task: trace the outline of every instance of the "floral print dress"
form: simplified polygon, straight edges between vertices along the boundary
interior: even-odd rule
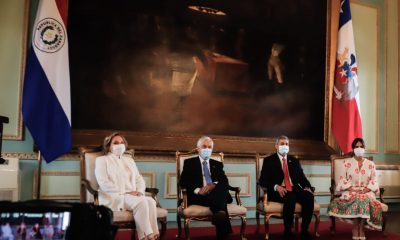
[[[376,171],[375,164],[370,160],[363,158],[362,166],[359,169],[358,162],[355,158],[349,158],[344,161],[344,176],[339,176],[339,181],[336,187],[336,192],[340,192],[341,196],[332,200],[328,208],[328,215],[341,218],[362,218],[367,219],[367,224],[376,229],[382,229],[382,210],[381,203],[376,198],[376,196],[379,192],[379,187],[376,178]],[[361,190],[367,188],[372,190],[366,193],[358,193],[353,190],[350,190],[350,188]]]

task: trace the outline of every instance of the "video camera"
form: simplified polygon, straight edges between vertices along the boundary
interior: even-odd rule
[[[0,215],[1,231],[10,234],[16,239],[25,239],[23,233],[26,238],[35,239],[73,240],[82,240],[91,239],[110,240],[114,239],[118,228],[112,224],[113,213],[110,209],[104,206],[100,206],[84,203],[73,203],[59,202],[48,200],[30,200],[20,202],[0,201]]]

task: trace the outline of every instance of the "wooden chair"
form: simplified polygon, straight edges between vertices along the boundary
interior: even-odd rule
[[[187,196],[186,189],[182,189],[179,184],[180,176],[183,169],[184,161],[190,158],[198,156],[196,149],[189,152],[183,153],[176,151],[177,173],[177,200],[178,202],[177,215],[178,233],[177,237],[181,238],[182,229],[181,226],[181,218],[184,222],[185,233],[186,239],[190,239],[189,229],[190,221],[194,220],[199,221],[211,221],[213,215],[209,207],[206,207],[198,205],[192,205],[188,206],[187,201]],[[235,187],[229,186],[229,190],[235,193],[235,199],[236,203],[232,203],[227,205],[228,209],[228,214],[231,219],[237,217],[241,219],[241,225],[240,236],[242,240],[245,240],[246,217],[247,209],[241,204],[240,195],[240,187]],[[223,153],[213,153],[211,158],[223,162],[224,157]]]
[[[256,192],[256,214],[257,232],[259,232],[260,218],[260,214],[264,215],[265,239],[269,239],[269,221],[271,217],[282,219],[283,217],[282,213],[283,211],[283,203],[268,201],[268,197],[266,189],[263,189],[259,184],[259,177],[260,177],[264,159],[268,156],[266,155],[256,154],[256,177],[257,181]],[[318,227],[320,220],[320,206],[316,201],[314,204],[314,212],[313,214],[315,218],[314,233],[315,237],[319,237],[318,231]],[[295,231],[298,232],[299,219],[301,216],[301,205],[296,202],[295,211]]]
[[[102,146],[98,147],[80,147],[79,152],[81,163],[81,202],[92,202],[97,205],[99,204],[98,197],[98,190],[99,186],[96,179],[95,174],[95,162],[96,158],[102,155]],[[131,211],[113,211],[113,223],[122,229],[131,229],[131,240],[135,239],[135,226],[133,218],[133,215]],[[161,225],[160,238],[164,237],[166,232],[167,218],[168,211],[162,208],[158,201],[157,196],[159,190],[156,188],[146,188],[146,194],[152,197],[156,200],[157,204],[157,218]],[[134,150],[129,150],[124,154],[129,154],[133,156]]]
[[[344,174],[345,170],[343,166],[345,160],[352,157],[349,155],[337,155],[335,154],[330,156],[331,160],[331,185],[330,189],[331,197],[331,201],[336,198],[340,197],[341,193],[335,191],[336,187],[336,185],[339,181],[339,177]],[[384,203],[384,198],[383,196],[384,190],[381,186],[379,196],[377,196],[377,199],[379,199],[381,203],[382,207],[382,212],[383,222],[382,231],[385,236],[385,229],[388,209],[388,205]],[[336,218],[332,216],[331,217],[331,225],[330,229],[332,234],[334,234],[336,230]],[[372,161],[373,161],[373,157],[368,157],[366,158]]]

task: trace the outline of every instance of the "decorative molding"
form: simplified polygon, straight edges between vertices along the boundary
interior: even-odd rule
[[[130,147],[135,149],[137,158],[140,159],[140,156],[157,155],[163,156],[167,155],[171,155],[170,161],[173,163],[176,149],[185,152],[192,151],[199,136],[194,134],[153,133],[147,132],[121,131],[120,133],[129,141]],[[276,152],[275,145],[275,139],[271,138],[242,137],[211,135],[211,136],[214,140],[216,148],[213,150],[216,152],[224,152],[226,158],[234,157],[241,158],[255,158],[256,153],[269,153]],[[295,139],[291,140],[292,145],[291,152],[296,155],[300,156],[301,159],[317,160],[324,159],[328,160],[330,155],[336,153],[326,143],[320,140],[314,140]],[[102,130],[95,130],[73,129],[73,141],[74,147],[87,146],[85,147],[98,146],[100,140],[110,133],[110,131]],[[165,158],[159,157],[159,161],[165,161]]]
[[[155,179],[156,173],[152,171],[141,171],[141,175],[145,178],[145,176],[149,177],[150,181],[150,187],[154,188],[155,186]]]
[[[251,197],[251,177],[252,179],[251,173],[238,173],[226,172],[227,177],[233,178],[237,177],[241,178],[245,177],[246,179],[246,188],[248,189],[241,189],[241,191],[239,195],[245,197]]]
[[[44,195],[41,191],[40,198],[41,199],[53,199],[58,200],[62,199],[71,200],[79,200],[80,198],[80,193],[78,194],[65,194],[67,195],[61,194],[52,194]],[[75,176],[80,177],[80,172],[78,171],[42,171],[40,176]],[[33,195],[32,198],[36,200],[38,192],[37,194],[38,173],[37,169],[34,170],[33,181],[33,192],[32,190]]]
[[[3,134],[3,140],[23,140],[23,131],[22,110],[21,112],[22,106],[22,100],[23,80],[25,72],[25,66],[27,51],[28,28],[29,18],[29,10],[30,0],[24,0],[24,11],[22,24],[21,29],[22,35],[20,44],[21,50],[22,48],[20,59],[19,79],[18,100],[18,105],[16,109],[17,113],[17,128],[16,135],[7,134]]]
[[[383,170],[387,171],[389,170],[393,170],[395,171],[400,170],[400,165],[390,165],[376,164],[376,170]]]
[[[33,152],[3,152],[1,155],[2,157],[7,158],[17,158],[20,160],[38,160],[38,154]],[[67,153],[56,159],[59,160],[64,160],[75,161],[79,161],[79,155],[76,153]]]
[[[384,131],[384,154],[399,154],[400,134],[400,109],[397,103],[397,125],[398,129],[397,134],[397,150],[387,150],[388,148],[387,144],[388,140],[388,129],[387,122],[389,121],[388,114],[388,109],[387,105],[388,101],[388,93],[390,74],[389,68],[390,68],[389,64],[390,58],[388,53],[391,46],[389,46],[389,10],[390,8],[388,0],[385,0],[384,9],[385,20],[384,25],[384,29],[386,29],[384,36],[384,52],[385,56],[384,79],[384,114],[385,118]],[[394,79],[397,84],[397,96],[394,96],[398,104],[399,102],[399,93],[400,89],[399,80],[399,66],[398,68],[400,50],[399,47],[399,35],[400,37],[399,31],[398,22],[396,22],[397,30],[397,43],[396,41],[397,47],[397,59],[393,61],[397,61],[397,79]],[[396,10],[397,10],[397,19],[399,22],[399,5],[397,0],[396,2],[397,6]]]
[[[80,199],[80,195],[41,195],[40,199],[44,199],[59,200],[78,200]],[[36,195],[36,191],[34,195],[35,197]]]
[[[41,175],[44,176],[80,176],[80,172],[76,171],[42,171]],[[34,173],[37,174],[37,171]]]
[[[326,160],[300,160],[301,164],[304,165],[311,165],[316,166],[314,165],[330,166],[331,164],[330,160],[328,159]]]
[[[18,158],[20,160],[37,160],[38,156],[36,153],[28,152],[29,153],[23,152],[4,152],[0,155],[4,158]]]
[[[397,93],[398,93],[397,99],[398,107],[398,149],[400,154],[400,95],[399,97],[400,89],[400,67],[398,67],[398,77],[397,81],[398,83],[398,89]],[[398,65],[400,62],[400,5],[397,0],[396,3],[397,1],[397,23],[398,29],[397,27],[398,34],[397,38],[398,52]]]
[[[375,96],[376,107],[373,109],[369,108],[370,111],[374,110],[376,114],[374,114],[375,118],[375,136],[371,136],[375,138],[375,144],[373,149],[366,148],[366,151],[370,153],[379,153],[380,144],[379,140],[380,132],[380,93],[380,83],[381,79],[380,74],[381,74],[380,63],[380,58],[381,54],[380,47],[381,43],[380,38],[380,33],[382,30],[380,24],[381,23],[380,19],[381,13],[380,15],[381,9],[380,5],[368,3],[358,0],[352,0],[351,3],[352,4],[371,9],[375,10],[376,14],[376,21],[375,25],[377,30],[376,35],[371,37],[376,37],[376,46],[371,46],[370,50],[376,49],[376,74],[374,83],[376,87],[375,91],[375,95],[372,95],[370,99],[371,99]],[[371,142],[370,144],[369,146],[371,146]]]
[[[175,192],[172,192],[171,179],[172,177],[176,178],[176,172],[165,172],[165,184],[164,188],[165,190],[164,194],[164,198],[168,199],[172,198],[176,198],[177,196],[176,189],[175,187]]]
[[[317,196],[330,196],[331,195],[330,192],[315,192],[314,195]]]
[[[310,178],[312,177],[327,178],[331,178],[331,174],[306,174],[305,173],[306,177]]]

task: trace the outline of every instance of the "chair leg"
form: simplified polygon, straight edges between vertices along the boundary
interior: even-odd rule
[[[260,213],[258,212],[256,212],[256,231],[257,235],[259,232],[260,218]]]
[[[334,235],[336,231],[336,223],[335,219],[336,221],[335,217],[331,217],[333,216],[329,217],[331,218],[331,225],[330,230],[332,235]]]
[[[268,217],[266,213],[264,216],[264,220],[265,234],[265,239],[269,239],[269,221],[270,217],[268,214]]]
[[[241,227],[240,234],[241,240],[246,240],[245,234],[246,224],[246,217],[242,216],[240,216],[241,220]]]
[[[383,220],[382,225],[382,232],[383,236],[385,236],[386,238],[387,234],[386,231],[385,233],[386,223],[387,217],[387,213],[382,213],[382,219],[383,217],[382,222]]]
[[[190,236],[189,229],[190,219],[186,219],[184,220],[184,224],[185,234],[186,240],[190,240]]]
[[[166,231],[167,225],[167,219],[165,218],[161,218],[163,219],[159,219],[160,225],[161,223],[161,227],[160,238],[161,240],[164,239]]]
[[[318,234],[318,229],[320,221],[320,213],[318,212],[316,213],[314,213],[315,219],[314,232],[314,236],[316,237],[320,237],[319,232]]]
[[[178,233],[176,237],[180,239],[182,235],[181,219],[181,218],[177,213],[177,221]]]
[[[297,214],[295,214],[295,224],[294,222],[295,226],[295,232],[298,232],[299,230],[299,215]]]

